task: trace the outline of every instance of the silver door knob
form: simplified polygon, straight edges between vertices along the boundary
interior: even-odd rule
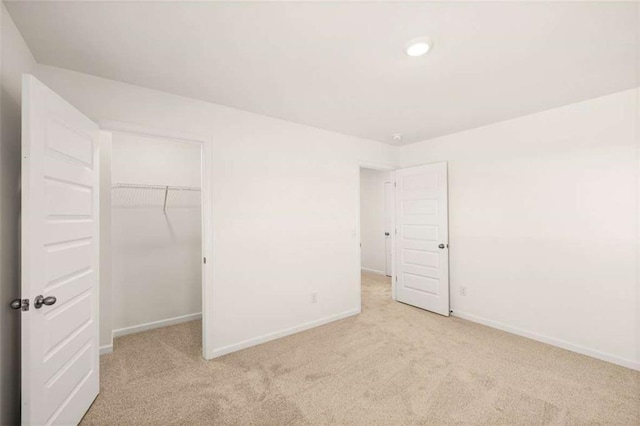
[[[39,309],[44,305],[50,306],[56,303],[57,299],[53,296],[43,297],[41,294],[34,299],[34,308]]]
[[[445,245],[443,244],[439,244],[439,246],[437,246],[441,249],[444,249],[445,247]]]
[[[20,309],[23,311],[28,311],[29,309],[29,299],[15,299],[10,302],[10,305],[11,309],[15,309],[16,310]]]

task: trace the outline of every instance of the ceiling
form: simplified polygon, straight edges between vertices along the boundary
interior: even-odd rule
[[[638,3],[531,3],[515,2],[462,3],[304,2],[264,3],[158,2],[26,2],[5,2],[10,13],[39,63],[78,71],[395,145],[424,140],[596,97],[638,86],[639,18]],[[436,46],[424,57],[412,58],[403,53],[406,42],[420,36],[432,37]],[[401,143],[393,140],[395,132],[405,135]]]

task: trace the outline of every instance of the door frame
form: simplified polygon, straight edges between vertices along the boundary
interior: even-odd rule
[[[208,360],[213,359],[214,355],[213,339],[208,331],[213,331],[213,316],[210,310],[213,306],[213,257],[214,253],[213,236],[213,184],[212,180],[213,162],[213,155],[212,138],[209,136],[165,129],[143,126],[135,124],[109,120],[98,121],[101,130],[112,134],[117,133],[156,138],[178,142],[188,142],[201,144],[201,238],[203,262],[202,267],[202,357]]]
[[[394,171],[399,167],[395,165],[384,163],[358,162],[355,169],[357,173],[356,185],[357,189],[356,194],[356,210],[355,245],[357,256],[357,277],[358,287],[358,312],[361,312],[362,304],[362,290],[361,267],[362,260],[361,255],[361,200],[361,188],[360,184],[361,176],[361,169],[371,169],[386,172],[391,172],[392,182],[396,181]],[[395,234],[392,239],[392,299],[396,301],[395,272]],[[391,218],[392,228],[395,228],[395,208],[391,213]]]
[[[387,182],[384,182],[384,212],[385,230],[388,220],[390,224],[388,231],[389,236],[385,234],[385,275],[391,277],[393,273],[393,248],[394,250],[393,244],[395,235],[391,233],[394,228],[393,224],[395,209],[395,185],[393,173],[391,173],[391,181]],[[391,240],[391,247],[387,247],[387,241]],[[391,260],[389,260],[389,254],[386,250],[391,250]],[[390,190],[390,195],[387,191],[388,187]],[[391,197],[390,201],[387,197]],[[389,202],[391,202],[391,206],[389,206]],[[387,275],[388,272],[391,275]]]
[[[394,186],[394,207],[391,211],[391,226],[393,231],[396,227],[395,188],[396,184],[396,176],[395,171],[403,168],[396,165],[382,163],[358,162],[356,167],[357,173],[357,180],[356,184],[357,188],[357,195],[356,209],[357,213],[356,218],[355,246],[357,254],[357,265],[359,289],[358,312],[361,312],[362,292],[361,267],[361,248],[360,244],[361,236],[361,218],[360,199],[361,195],[360,178],[360,173],[361,169],[370,169],[387,172],[391,172],[391,179]],[[396,289],[396,234],[394,231],[392,240],[392,252],[391,256],[392,260],[392,274],[391,278],[392,282],[392,299],[397,302]],[[450,251],[448,249],[449,263],[449,271],[451,262]],[[449,272],[449,289],[451,289],[451,277]],[[435,163],[425,163],[417,166],[433,164]],[[449,183],[447,183],[447,191],[449,191]],[[446,239],[449,240],[449,235]]]

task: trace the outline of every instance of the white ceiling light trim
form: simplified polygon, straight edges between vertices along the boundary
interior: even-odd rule
[[[433,47],[433,40],[428,37],[421,37],[412,40],[406,45],[405,49],[405,53],[409,56],[415,57],[422,56],[429,52]]]

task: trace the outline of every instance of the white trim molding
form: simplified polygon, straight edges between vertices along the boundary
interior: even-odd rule
[[[202,313],[194,313],[186,315],[162,320],[142,324],[123,328],[115,330],[113,330],[113,338],[119,337],[167,326],[174,325],[195,320],[202,319]]]
[[[361,268],[362,271],[376,274],[385,276],[385,272],[383,271],[373,269],[362,267]]]
[[[361,310],[351,310],[345,312],[333,315],[317,320],[301,324],[293,327],[270,333],[234,344],[225,346],[214,350],[212,354],[212,358],[218,357],[267,342],[323,325],[342,319],[359,314]]]
[[[99,350],[99,354],[102,356],[103,355],[109,354],[113,352],[113,344],[110,345],[100,346]]]
[[[479,317],[465,312],[457,311],[454,309],[451,313],[452,316],[470,321],[534,340],[587,356],[635,370],[640,370],[640,362],[626,359],[613,355],[605,353],[558,339],[515,327],[507,325],[503,323]]]

